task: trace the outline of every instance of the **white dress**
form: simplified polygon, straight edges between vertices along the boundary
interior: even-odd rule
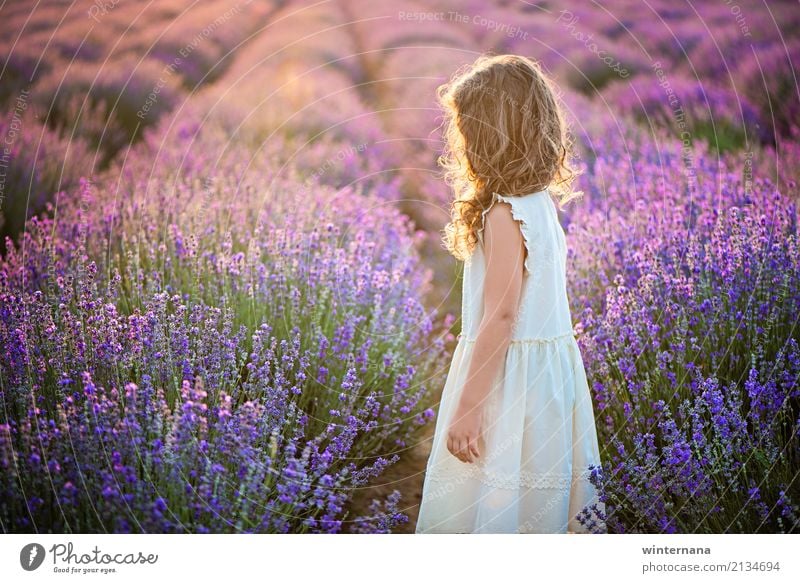
[[[461,462],[447,450],[447,430],[467,375],[475,339],[482,316],[485,269],[482,228],[478,232],[479,241],[471,257],[465,262],[463,278],[462,331],[455,349],[438,410],[431,454],[428,460],[416,533],[550,533],[587,532],[576,516],[584,507],[595,503],[602,512],[606,511],[589,479],[589,467],[600,463],[592,401],[579,348],[574,336],[566,288],[566,242],[553,199],[547,190],[520,196],[493,195],[492,205],[483,212],[483,217],[498,200],[510,204],[513,215],[520,225],[527,250],[520,308],[504,364],[492,386],[483,413],[482,445],[479,459],[473,464]]]

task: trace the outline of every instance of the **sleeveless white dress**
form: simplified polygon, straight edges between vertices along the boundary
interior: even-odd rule
[[[484,409],[480,458],[473,464],[461,462],[447,450],[447,431],[467,375],[474,343],[483,313],[483,289],[486,270],[481,226],[476,247],[463,269],[462,328],[441,397],[430,456],[427,463],[416,533],[549,533],[588,532],[576,517],[584,507],[594,504],[604,513],[605,509],[589,479],[590,466],[600,464],[600,458],[592,402],[579,347],[574,336],[566,288],[566,242],[553,199],[547,190],[520,196],[505,196],[495,193],[491,205],[483,211],[483,217],[498,200],[508,203],[521,229],[527,249],[519,311],[504,364],[492,386]]]

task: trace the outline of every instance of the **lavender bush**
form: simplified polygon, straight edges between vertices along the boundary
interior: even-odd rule
[[[681,144],[662,134],[659,150],[638,145],[628,170],[608,156],[597,155],[593,175],[583,181],[590,195],[606,198],[583,206],[573,219],[571,289],[595,403],[604,467],[593,476],[606,504],[605,521],[612,532],[795,532],[799,527],[797,507],[800,488],[797,479],[800,462],[800,356],[796,318],[800,305],[800,258],[797,203],[758,174],[750,181],[741,172],[741,155],[724,156],[713,163],[700,144],[690,153],[694,165],[688,173]],[[620,139],[608,132],[598,145],[610,146]],[[598,517],[588,508],[583,518],[587,523]]]
[[[92,174],[94,160],[89,147],[81,137],[66,138],[41,123],[37,118],[39,113],[29,102],[29,94],[19,93],[9,113],[0,118],[0,138],[3,142],[0,217],[0,252],[4,249],[6,236],[16,239],[23,228],[26,220],[44,211],[47,203],[57,199],[59,192],[73,191],[78,188],[81,176]]]
[[[4,400],[2,522],[6,531],[265,532],[335,532],[345,524],[344,508],[353,491],[398,458],[395,453],[432,415],[427,384],[441,367],[442,346],[436,343],[431,317],[419,300],[429,275],[418,263],[409,226],[390,206],[362,211],[368,199],[346,196],[334,201],[335,192],[319,185],[294,211],[287,205],[294,192],[273,193],[264,223],[253,228],[224,226],[215,212],[194,216],[197,228],[185,233],[175,224],[158,226],[155,213],[141,212],[135,236],[129,238],[120,215],[98,218],[89,183],[84,182],[72,220],[33,219],[22,242],[26,253],[13,246],[5,257],[2,273],[2,396]],[[391,498],[375,516],[356,517],[353,528],[384,530],[402,518]],[[121,235],[101,271],[92,254],[113,224]]]
[[[669,128],[677,138],[706,141],[719,151],[738,150],[753,142],[771,143],[775,140],[770,124],[764,122],[757,110],[744,96],[706,82],[679,77],[665,77],[670,93],[666,90],[657,77],[640,75],[629,83],[613,85],[603,96],[622,114],[630,114],[646,124]]]
[[[47,123],[67,136],[81,135],[94,147],[101,149],[98,165],[103,167],[124,147],[140,138],[142,129],[156,123],[159,118],[178,104],[183,96],[178,83],[157,61],[130,56],[109,62],[90,63],[79,61],[69,63],[67,73],[62,69],[54,70],[40,78],[34,88],[35,103],[46,113]],[[68,84],[62,83],[65,75],[70,79]]]

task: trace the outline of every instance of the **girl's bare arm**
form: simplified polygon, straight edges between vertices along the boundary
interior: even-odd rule
[[[513,217],[510,206],[500,200],[487,212],[484,232],[484,251],[486,259],[486,277],[484,287],[484,312],[479,327],[468,374],[459,405],[463,411],[482,404],[489,391],[491,384],[503,366],[512,334],[512,326],[516,317],[521,293],[525,252],[525,243],[519,225]]]
[[[482,455],[479,444],[479,439],[482,432],[482,412],[486,397],[505,360],[520,297],[525,250],[523,237],[508,205],[500,202],[487,213],[484,234],[484,250],[486,258],[486,278],[484,284],[484,314],[480,323],[469,367],[467,379],[447,434],[447,446],[449,451],[464,463],[472,463]]]

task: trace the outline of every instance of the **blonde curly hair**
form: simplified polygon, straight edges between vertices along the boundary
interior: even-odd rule
[[[459,259],[467,259],[477,243],[477,232],[482,226],[483,211],[491,205],[494,193],[512,196],[547,190],[558,199],[560,206],[583,193],[572,190],[571,185],[577,173],[571,165],[571,145],[561,105],[553,84],[543,73],[538,63],[524,56],[510,55],[483,55],[472,64],[458,70],[450,81],[438,87],[435,93],[444,112],[443,128],[445,148],[437,163],[445,169],[444,180],[453,188],[455,197],[451,205],[451,220],[444,229],[443,242],[448,251]]]

